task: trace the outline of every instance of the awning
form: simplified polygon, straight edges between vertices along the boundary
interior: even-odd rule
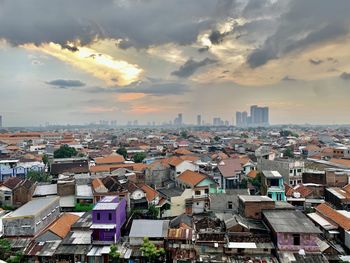
[[[91,229],[115,229],[116,227],[116,225],[114,224],[92,224],[90,228]]]
[[[248,249],[257,248],[256,244],[253,242],[229,242],[228,244],[228,248],[246,248]]]

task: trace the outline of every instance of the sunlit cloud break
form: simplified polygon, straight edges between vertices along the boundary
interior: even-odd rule
[[[123,86],[131,84],[139,79],[143,71],[138,65],[131,64],[126,61],[114,59],[112,56],[100,53],[88,47],[78,47],[75,52],[54,43],[38,45],[28,44],[23,45],[24,48],[43,52],[59,59],[93,75],[94,76],[104,81],[109,85],[116,85]]]

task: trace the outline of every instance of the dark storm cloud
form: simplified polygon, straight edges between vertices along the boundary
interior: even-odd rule
[[[126,48],[132,46],[140,48],[172,42],[183,45],[191,44],[196,41],[199,33],[215,27],[217,23],[225,20],[235,6],[235,0],[203,0],[199,3],[195,0],[158,0],[140,1],[106,0],[102,1],[88,0],[54,0],[50,1],[44,0],[2,0],[0,4],[0,37],[15,45],[27,43],[38,44],[52,42],[59,43],[63,45],[69,42],[79,42],[84,45],[92,42],[97,39],[127,39],[128,44],[121,42],[121,48]]]
[[[206,58],[200,61],[196,61],[192,59],[190,59],[183,64],[178,70],[172,72],[171,74],[181,78],[185,78],[190,76],[194,74],[199,68],[206,66],[210,64],[216,63],[218,61],[208,58]]]
[[[350,80],[350,73],[344,72],[340,75],[340,77],[341,79],[346,80]]]
[[[227,34],[228,36],[228,33],[220,33],[220,31],[216,30],[214,30],[214,32],[213,30],[209,36],[209,40],[210,40],[212,44],[217,45],[223,42],[224,39]]]
[[[56,79],[58,80],[54,80],[46,82],[45,83],[49,85],[53,86],[57,88],[66,89],[71,88],[82,87],[87,85],[79,80],[72,80]]]
[[[318,65],[324,62],[322,61],[324,60],[313,59],[309,59],[309,62],[314,65]]]
[[[280,80],[285,81],[292,82],[296,81],[296,79],[291,77],[287,75],[285,76]]]
[[[350,1],[344,0],[331,1],[325,0],[294,0],[289,2],[289,5],[285,12],[280,15],[275,21],[278,26],[274,33],[267,37],[263,44],[259,47],[251,52],[247,59],[248,65],[253,68],[266,64],[269,60],[278,58],[292,51],[299,51],[309,47],[315,45],[336,39],[344,36],[349,32],[350,18],[347,11],[350,9]]]
[[[146,81],[134,83],[124,87],[93,87],[86,89],[87,92],[94,93],[141,93],[153,96],[181,95],[189,91],[189,87],[185,84],[172,82],[164,82],[160,80],[149,80],[151,81]]]

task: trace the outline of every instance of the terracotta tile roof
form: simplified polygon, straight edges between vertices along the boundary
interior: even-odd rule
[[[311,195],[313,191],[307,187],[302,184],[298,185],[294,188],[294,191],[298,192],[302,195],[300,196],[304,198],[306,197],[310,195],[310,193]]]
[[[146,198],[148,202],[150,202],[154,200],[158,195],[158,192],[149,186],[145,184],[141,186],[141,188],[146,194]]]
[[[108,172],[121,168],[125,168],[136,171],[143,171],[146,167],[147,169],[148,165],[143,163],[132,163],[128,164],[123,164],[105,165],[100,165],[92,166],[90,167],[90,171],[91,173],[104,172]]]
[[[344,192],[345,191],[348,193],[350,193],[350,184],[349,184],[343,187]]]
[[[79,218],[79,216],[69,213],[65,213],[55,221],[44,230],[43,232],[50,231],[58,236],[63,239],[63,237],[64,239],[70,230],[72,224],[73,225]]]
[[[257,174],[257,171],[256,170],[252,170],[246,175],[251,178],[255,178]]]
[[[328,219],[332,221],[338,225],[345,230],[350,230],[350,219],[348,218],[344,215],[340,213],[336,210],[329,206],[328,204],[324,203],[322,204],[321,204],[316,207],[316,211],[323,216]]]
[[[188,185],[193,187],[195,186],[205,179],[206,179],[206,176],[200,173],[191,171],[190,170],[186,170],[177,177],[177,181],[178,180]]]
[[[192,162],[198,161],[200,158],[196,156],[187,155],[183,155],[179,157],[183,160],[184,160]]]
[[[102,192],[109,191],[107,189],[101,180],[102,179],[96,178],[95,177],[92,181],[92,186],[93,190],[97,192],[101,192],[102,190]]]
[[[285,194],[287,197],[291,197],[293,195],[294,191],[294,189],[290,186],[288,184],[284,183],[285,189]]]
[[[118,154],[114,154],[116,155],[112,155],[101,157],[95,158],[95,160],[96,164],[100,165],[105,164],[114,164],[112,163],[118,164],[123,163],[125,160],[123,156]]]
[[[350,160],[346,159],[342,159],[332,158],[329,160],[329,162],[338,164],[350,167]]]
[[[170,157],[168,163],[169,165],[177,167],[175,166],[177,166],[183,162],[184,160],[183,161],[180,157],[174,156],[172,157]]]
[[[187,155],[194,154],[192,152],[186,149],[182,148],[175,150],[175,154],[182,155]]]

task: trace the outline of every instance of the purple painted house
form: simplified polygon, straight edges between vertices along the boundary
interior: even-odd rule
[[[93,232],[92,233],[92,239],[94,243],[116,243],[120,238],[122,225],[126,222],[126,202],[125,198],[119,200],[119,196],[106,196],[100,201],[96,204],[92,211],[92,224],[90,228]]]
[[[277,249],[281,251],[296,251],[303,250],[306,252],[320,252],[320,249],[317,243],[317,237],[321,232],[301,211],[293,210],[264,210],[263,213],[263,219],[267,225],[270,229],[275,242]]]

